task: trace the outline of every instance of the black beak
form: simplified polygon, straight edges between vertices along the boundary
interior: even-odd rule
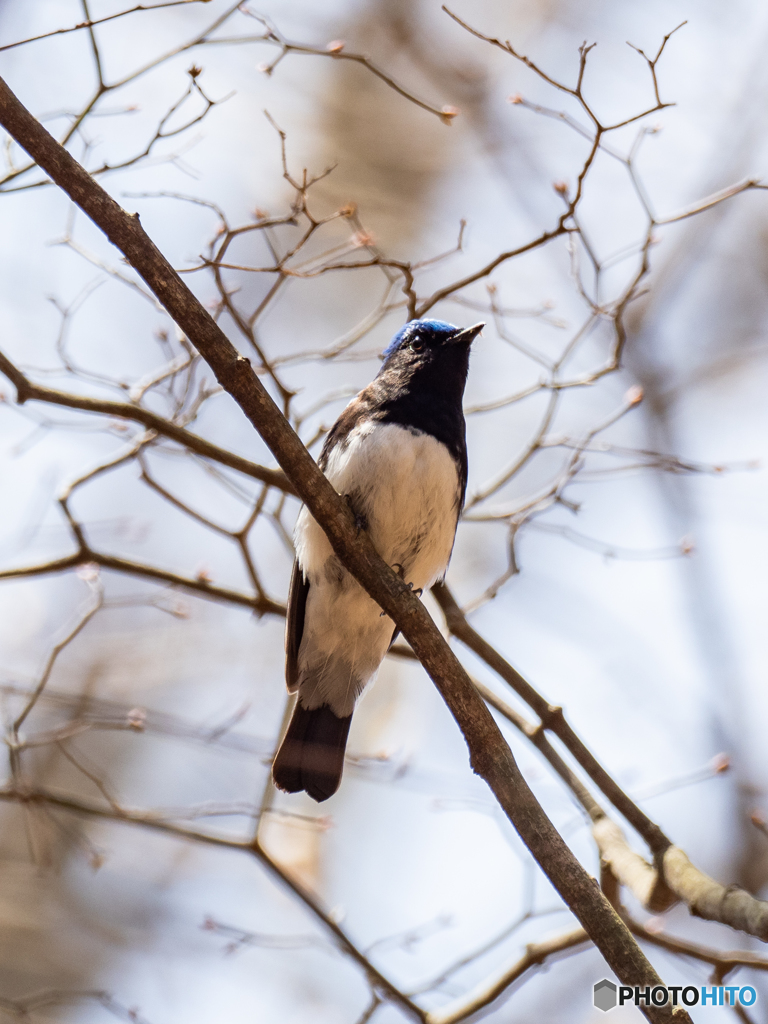
[[[484,321],[470,327],[460,330],[450,338],[450,343],[455,343],[462,342],[468,345],[472,343],[476,337],[480,334],[485,325]]]

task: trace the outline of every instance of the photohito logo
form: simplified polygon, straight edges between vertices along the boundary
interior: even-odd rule
[[[606,978],[594,984],[593,993],[594,1006],[604,1012],[627,1004],[637,1006],[643,1005],[660,1007],[669,1004],[673,1006],[737,1006],[748,1007],[754,1005],[757,1000],[756,990],[750,986],[700,986],[644,986],[618,986]]]

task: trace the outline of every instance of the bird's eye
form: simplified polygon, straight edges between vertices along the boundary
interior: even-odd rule
[[[411,351],[418,352],[422,351],[424,349],[425,345],[424,341],[421,338],[417,337],[410,341],[408,347]]]

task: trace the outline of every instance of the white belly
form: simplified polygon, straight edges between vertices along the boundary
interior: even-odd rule
[[[445,447],[429,435],[414,433],[398,425],[369,423],[351,433],[347,446],[332,451],[325,474],[338,492],[350,496],[354,512],[362,518],[376,551],[416,589],[428,589],[446,570],[453,545],[460,497],[457,465]],[[303,636],[299,654],[299,688],[303,705],[309,708],[328,703],[338,715],[351,714],[357,696],[376,673],[390,643],[394,624],[341,566],[325,535],[306,509],[302,508],[297,521],[295,538],[298,561],[310,583]]]
[[[392,566],[402,566],[403,578],[416,589],[426,589],[445,572],[452,550],[460,500],[458,470],[455,462],[445,446],[429,435],[412,432],[400,425],[368,423],[352,432],[345,448],[338,447],[331,453],[325,473],[337,491],[352,498],[354,511],[365,518],[367,531],[378,553]],[[312,583],[325,574],[332,550],[324,534],[304,507],[296,526],[296,549],[300,565]]]

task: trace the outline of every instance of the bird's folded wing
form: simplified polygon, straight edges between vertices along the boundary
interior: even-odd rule
[[[294,692],[298,685],[298,656],[304,628],[307,598],[309,590],[309,584],[297,560],[295,559],[292,572],[287,613],[286,638],[286,682],[289,692]]]

